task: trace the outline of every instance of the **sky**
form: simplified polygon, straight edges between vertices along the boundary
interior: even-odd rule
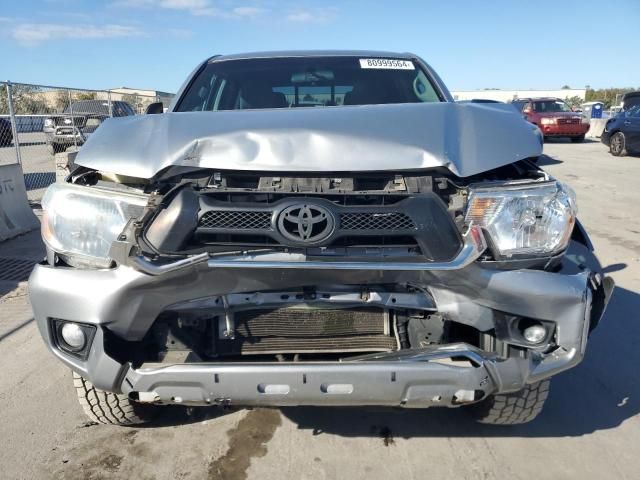
[[[640,24],[640,0],[526,1],[397,0],[393,1],[337,0],[314,1],[236,0],[0,0],[0,80],[95,89],[129,87],[175,92],[189,73],[203,60],[215,54],[291,49],[372,49],[415,53],[425,59],[440,75],[451,90],[467,90],[489,88],[514,89],[553,89],[568,85],[574,88],[640,87],[640,37],[628,26]]]

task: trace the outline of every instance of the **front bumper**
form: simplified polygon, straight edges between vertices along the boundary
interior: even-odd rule
[[[585,265],[597,261],[588,248],[572,241],[574,251],[566,254],[559,272],[532,270],[503,270],[481,266],[478,262],[465,262],[450,270],[403,269],[398,265],[391,269],[365,270],[357,263],[344,270],[322,268],[306,269],[303,263],[284,267],[275,262],[258,269],[240,261],[226,265],[220,262],[183,263],[179,269],[145,272],[126,266],[108,270],[85,270],[38,265],[30,278],[31,302],[40,332],[54,355],[100,389],[127,393],[142,401],[205,405],[219,403],[266,405],[342,405],[453,406],[478,400],[493,393],[517,391],[527,384],[549,377],[578,364],[584,356],[589,331],[599,320],[613,288],[612,282],[595,275]],[[141,340],[161,312],[173,305],[237,293],[281,291],[307,285],[328,286],[398,285],[407,283],[421,286],[429,292],[437,310],[453,321],[470,325],[481,331],[492,331],[495,311],[555,322],[557,350],[547,353],[527,349],[506,358],[463,344],[451,344],[339,362],[299,363],[220,363],[143,364],[134,368],[130,362],[119,362],[104,350],[107,333],[131,341]],[[50,326],[52,318],[97,325],[97,330],[86,361],[71,356],[56,348]],[[247,301],[261,301],[257,295],[246,295]]]
[[[342,362],[310,363],[299,362],[286,364],[266,363],[176,365],[156,367],[152,366],[128,370],[124,378],[123,392],[133,394],[142,401],[165,403],[206,404],[272,405],[277,406],[319,405],[339,406],[374,405],[409,407],[455,406],[476,401],[504,387],[505,380],[514,385],[523,385],[528,368],[528,359],[516,359],[500,362],[492,355],[465,344],[452,344],[442,346],[397,352],[393,354],[371,355],[361,359]]]
[[[589,128],[589,124],[583,123],[578,124],[563,124],[539,125],[539,127],[544,136],[560,136],[564,137],[579,136],[583,136],[588,132]]]
[[[80,133],[77,129],[73,129],[75,130],[67,134],[53,133],[46,134],[46,143],[50,145],[54,144],[59,145],[67,146],[78,145],[78,146],[83,145],[86,140],[87,135]]]

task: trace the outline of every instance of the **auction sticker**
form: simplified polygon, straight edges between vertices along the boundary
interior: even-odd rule
[[[373,58],[371,59],[361,59],[359,60],[361,68],[366,69],[386,69],[409,70],[415,70],[415,67],[412,61],[407,60],[395,59],[391,59]]]

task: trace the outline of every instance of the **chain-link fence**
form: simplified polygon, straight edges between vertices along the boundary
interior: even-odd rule
[[[6,82],[0,82],[0,164],[20,163],[23,169],[27,191],[30,200],[39,201],[46,187],[56,180],[54,155],[70,148],[80,148],[106,118],[142,114],[151,103],[162,102],[166,109],[173,97],[169,93],[136,90],[124,88],[111,90],[92,90]]]

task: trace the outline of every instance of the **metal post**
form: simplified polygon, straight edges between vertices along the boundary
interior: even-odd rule
[[[12,130],[13,140],[16,152],[16,159],[18,164],[22,165],[20,148],[18,134],[17,126],[14,109],[12,97],[12,85],[9,80],[6,85],[8,104],[10,119]]]
[[[111,95],[111,91],[108,91],[108,104],[109,116],[112,117],[113,117],[113,112]]]
[[[77,142],[76,127],[75,120],[73,112],[72,101],[71,90],[67,89],[68,94],[69,108],[71,116],[72,128],[74,142],[74,146],[75,146],[77,150]]]

